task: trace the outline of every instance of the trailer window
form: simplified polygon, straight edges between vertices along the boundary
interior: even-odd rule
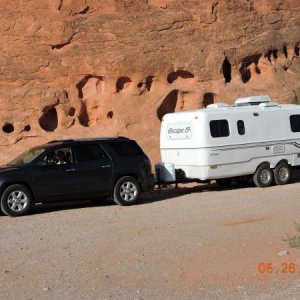
[[[245,128],[244,121],[242,120],[238,120],[237,122],[237,126],[238,132],[240,135],[244,135],[245,133]]]
[[[215,138],[220,137],[225,137],[229,136],[229,128],[228,121],[226,120],[212,120],[214,121],[210,121],[210,128],[211,136]]]
[[[291,115],[290,118],[290,124],[292,132],[300,132],[300,115]]]

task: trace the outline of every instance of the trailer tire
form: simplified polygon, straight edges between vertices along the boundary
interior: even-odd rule
[[[273,173],[268,164],[261,164],[257,169],[253,177],[253,180],[256,186],[259,187],[267,187],[271,185],[273,181]]]
[[[274,179],[276,184],[279,185],[287,184],[290,180],[291,176],[291,171],[289,165],[285,162],[280,162],[275,168],[273,171],[274,171]]]

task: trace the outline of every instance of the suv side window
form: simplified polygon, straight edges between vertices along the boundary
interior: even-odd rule
[[[76,146],[76,151],[78,162],[85,162],[98,160],[105,159],[109,159],[107,155],[100,145],[95,143],[93,144],[81,144]]]
[[[73,162],[73,156],[72,151],[70,147],[65,147],[61,148],[58,148],[49,152],[48,152],[42,157],[42,161],[43,161],[48,165],[52,165],[69,164]]]
[[[109,145],[112,149],[118,156],[122,157],[139,156],[144,155],[144,153],[140,147],[138,146],[136,142],[132,141],[109,141],[108,143]]]

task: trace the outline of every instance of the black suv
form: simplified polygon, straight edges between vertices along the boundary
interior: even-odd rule
[[[52,141],[47,144],[32,148],[24,153],[7,165],[0,167],[0,182],[1,210],[8,216],[19,216],[23,215],[36,203],[85,199],[92,200],[101,200],[112,195],[115,202],[120,205],[131,205],[138,200],[142,191],[150,191],[154,186],[154,176],[151,172],[151,164],[149,159],[135,141],[123,137],[113,138],[81,139]]]

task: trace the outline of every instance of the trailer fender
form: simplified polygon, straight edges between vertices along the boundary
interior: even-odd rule
[[[283,159],[279,161],[278,161],[274,167],[272,165],[272,168],[276,168],[279,164],[283,162],[289,165],[290,168],[291,166],[291,165],[287,159]]]
[[[272,168],[270,162],[266,161],[262,162],[257,166],[257,167],[254,173],[256,172],[258,168],[262,165],[267,165],[271,168]]]

